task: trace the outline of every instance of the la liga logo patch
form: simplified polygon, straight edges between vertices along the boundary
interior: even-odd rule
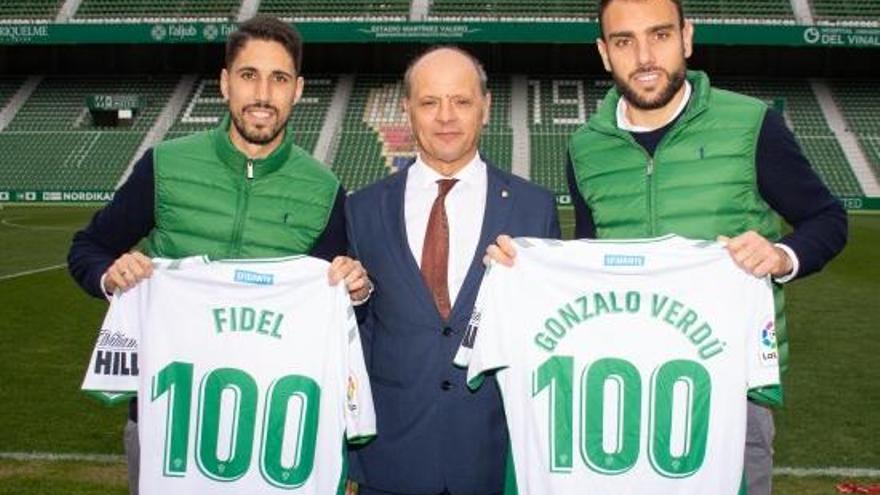
[[[760,357],[761,363],[767,366],[774,366],[778,364],[778,354],[777,341],[775,329],[775,323],[771,320],[766,323],[761,330],[760,335],[760,344],[761,342]]]

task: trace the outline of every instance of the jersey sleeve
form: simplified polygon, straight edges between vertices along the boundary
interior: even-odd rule
[[[775,310],[772,290],[769,281],[761,279],[751,279],[753,286],[750,292],[755,299],[751,307],[755,308],[754,315],[747,332],[746,350],[748,385],[750,391],[757,389],[779,389],[780,385],[779,358],[776,336]]]
[[[354,310],[344,289],[340,289],[338,312],[343,323],[341,330],[345,332],[346,344],[345,412],[346,436],[349,442],[358,444],[367,442],[376,435],[376,420],[369,379],[366,369],[358,325]]]
[[[469,389],[477,389],[481,385],[486,373],[507,366],[501,328],[501,319],[503,312],[498,311],[498,301],[502,295],[498,292],[503,286],[503,272],[510,269],[493,264],[486,270],[469,324],[455,358],[455,363],[460,366],[467,366],[467,381]]]
[[[126,400],[136,394],[138,387],[138,345],[141,333],[140,324],[141,299],[144,292],[143,288],[149,281],[144,281],[133,289],[116,294],[112,297],[109,309],[99,330],[96,341],[81,388],[85,392],[108,404],[115,404]]]

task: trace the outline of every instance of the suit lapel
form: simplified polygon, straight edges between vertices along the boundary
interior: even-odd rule
[[[515,200],[509,184],[509,178],[506,177],[490,163],[486,160],[487,182],[487,192],[485,209],[479,242],[467,274],[450,314],[450,320],[460,316],[459,313],[465,311],[470,312],[472,308],[466,302],[472,299],[468,296],[478,288],[484,271],[483,260],[486,248],[490,243],[494,242],[498,235],[504,233]],[[463,316],[470,317],[469,313]]]
[[[383,215],[389,247],[393,259],[397,260],[404,274],[402,278],[410,285],[411,291],[424,307],[428,311],[439,316],[431,294],[424,282],[421,272],[409,246],[407,234],[404,207],[406,185],[409,167],[405,167],[394,175],[383,192],[382,203]]]

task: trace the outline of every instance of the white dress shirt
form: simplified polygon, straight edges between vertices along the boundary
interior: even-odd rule
[[[448,282],[450,301],[454,304],[475,255],[481,232],[485,210],[487,191],[487,177],[486,164],[478,155],[452,177],[444,176],[428,166],[419,156],[409,169],[406,184],[404,203],[404,214],[406,226],[407,239],[413,256],[420,268],[425,235],[431,209],[438,193],[437,180],[452,178],[459,180],[444,199],[449,227],[449,247]]]

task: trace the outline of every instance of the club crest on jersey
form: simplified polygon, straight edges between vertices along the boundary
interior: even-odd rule
[[[770,320],[764,326],[761,330],[760,335],[761,350],[760,355],[762,364],[769,365],[775,365],[778,359],[778,352],[776,335],[774,321]]]
[[[639,255],[630,255],[608,254],[604,256],[604,266],[625,267],[641,267],[645,265],[645,256]]]
[[[350,413],[357,415],[359,411],[359,407],[357,398],[358,392],[358,383],[355,377],[349,374],[348,379],[346,395],[347,401],[347,407]]]
[[[245,283],[257,285],[274,285],[274,275],[242,270],[235,270],[234,277],[235,282]]]

